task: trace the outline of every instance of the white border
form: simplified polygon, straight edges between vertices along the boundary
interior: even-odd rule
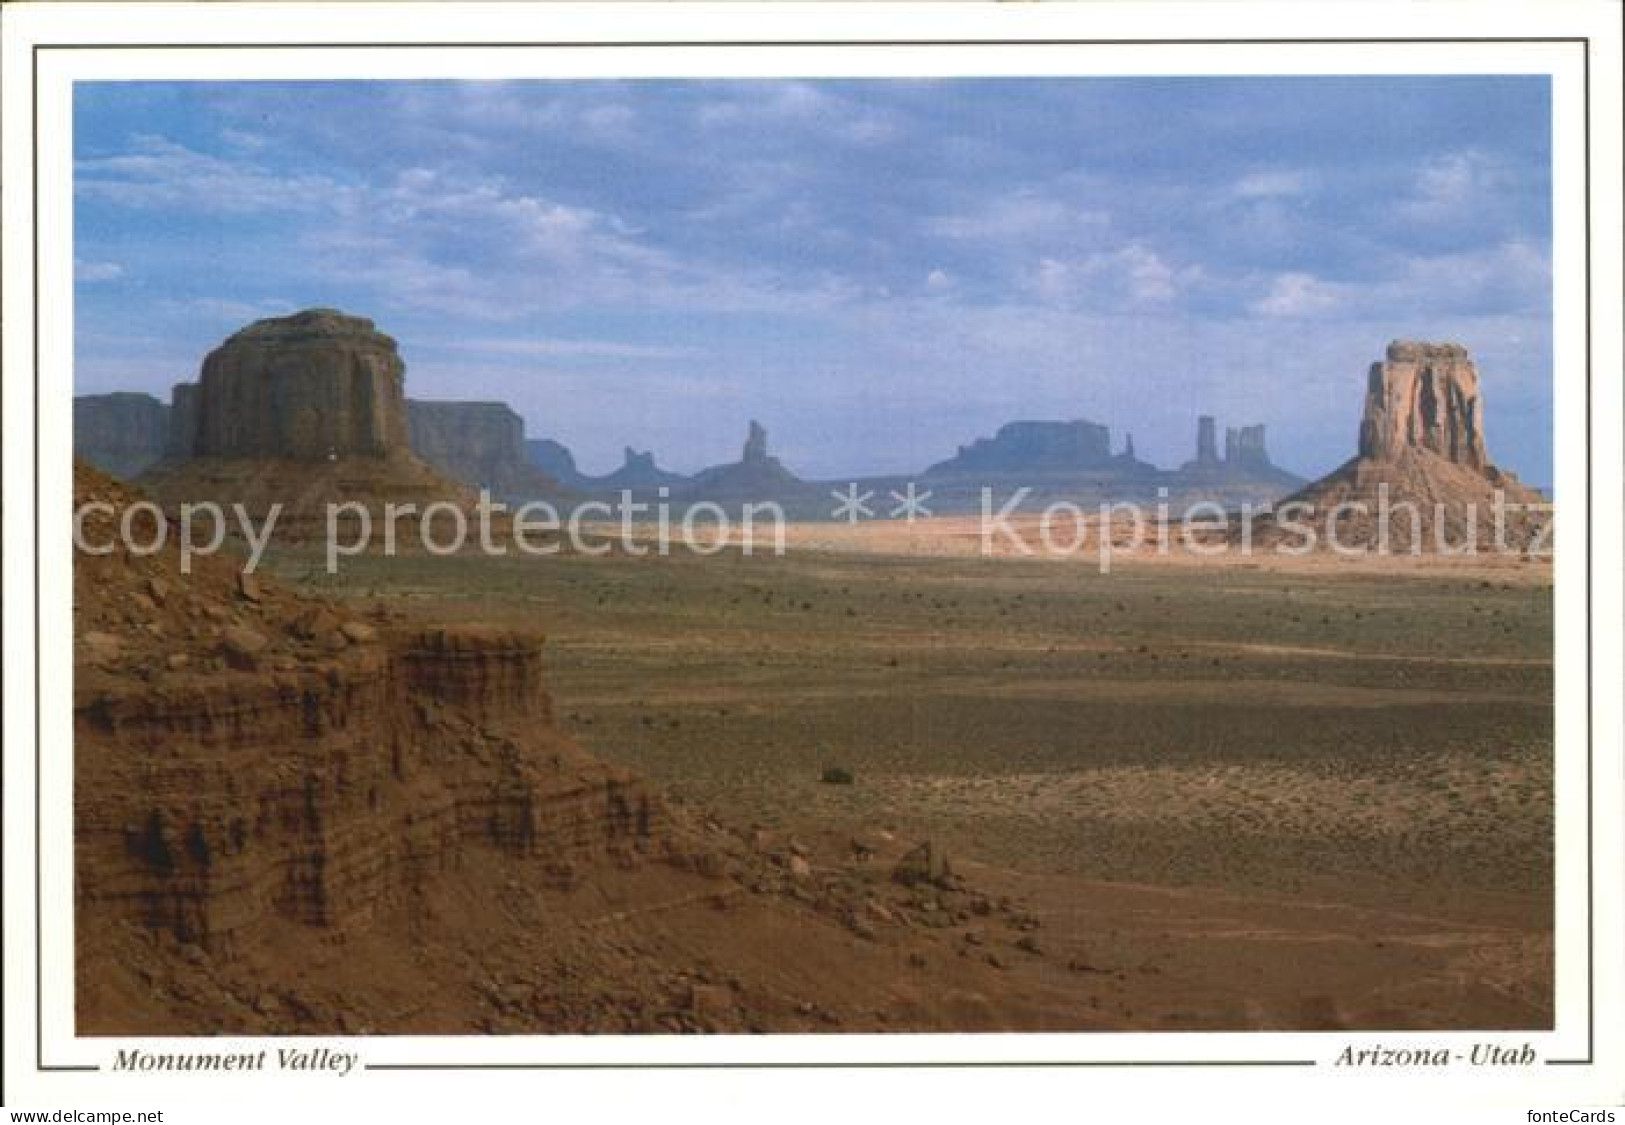
[[[1181,1085],[1237,1096],[1257,1082],[1277,1093],[1358,1090],[1408,1098],[1474,1095],[1534,1105],[1620,1096],[1620,898],[1620,666],[1619,27],[1603,4],[1548,11],[1500,7],[1337,6],[1312,18],[1262,4],[1011,10],[969,5],[710,7],[403,7],[322,5],[319,13],[261,4],[202,9],[168,5],[5,8],[5,310],[5,372],[6,1072],[10,1088],[150,1100],[155,1079],[108,1073],[35,1074],[33,1023],[33,700],[26,676],[33,654],[33,475],[29,160],[30,42],[469,40],[1109,38],[1288,36],[1592,36],[1593,477],[1594,528],[1564,523],[1557,560],[1558,1031],[1545,1034],[1114,1034],[891,1036],[378,1038],[361,1041],[366,1062],[883,1062],[979,1060],[1317,1059],[1312,1070],[727,1071],[729,1084],[869,1084],[898,1073],[956,1089],[973,1076],[1057,1089],[1167,1087],[1157,1074],[1177,1074]],[[590,77],[1386,73],[1548,73],[1553,75],[1556,488],[1566,510],[1585,495],[1585,246],[1583,90],[1579,47],[1571,44],[1404,44],[1365,45],[816,48],[398,49],[47,52],[40,56],[40,381],[40,492],[43,773],[44,1057],[53,1064],[108,1064],[118,1041],[72,1037],[71,754],[71,690],[72,633],[70,541],[72,336],[71,81],[155,77]],[[1326,1064],[1347,1044],[1535,1043],[1543,1058],[1586,1053],[1585,752],[1585,532],[1593,559],[1595,762],[1597,1065],[1418,1075],[1339,1071]],[[718,1072],[372,1073],[278,1092],[374,1105],[382,1087],[449,1088],[467,1079],[493,1084],[680,1086]],[[271,1076],[191,1081],[166,1096],[216,1096],[278,1080]]]

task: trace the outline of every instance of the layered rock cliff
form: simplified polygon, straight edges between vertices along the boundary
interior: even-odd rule
[[[425,506],[443,500],[470,505],[473,491],[430,467],[410,449],[402,362],[395,341],[374,328],[372,321],[327,309],[312,309],[289,316],[258,321],[235,333],[205,358],[195,391],[175,388],[177,429],[165,440],[172,453],[142,476],[142,483],[167,505],[189,502],[241,503],[258,518],[274,504],[282,506],[284,533],[296,533],[307,525],[320,526],[329,505],[357,503],[372,511],[391,501]]]
[[[1413,449],[1425,449],[1454,464],[1481,471],[1489,464],[1483,440],[1483,420],[1478,371],[1461,344],[1394,341],[1387,348],[1385,360],[1371,365],[1366,400],[1360,428],[1358,457],[1388,462]]]
[[[1326,545],[1324,520],[1334,513],[1339,546],[1421,554],[1472,546],[1478,549],[1547,550],[1551,516],[1545,497],[1490,461],[1484,438],[1484,410],[1478,371],[1461,344],[1394,341],[1388,345],[1385,358],[1370,367],[1355,456],[1331,473],[1283,500],[1278,510],[1293,504],[1299,523],[1320,521],[1320,545]],[[1270,523],[1261,536],[1267,542],[1297,534]]]
[[[171,557],[82,556],[76,570],[76,885],[83,936],[127,921],[227,953],[244,933],[281,919],[345,931],[478,845],[561,861],[584,852],[653,848],[661,821],[659,803],[627,775],[591,759],[555,732],[542,677],[541,636],[486,626],[405,628],[292,594],[263,579],[236,577],[228,561],[215,557],[184,576]],[[80,496],[129,503],[110,481],[80,472]]]
[[[194,456],[323,460],[339,456],[380,456],[408,446],[403,364],[394,339],[376,330],[372,321],[327,309],[312,309],[289,316],[258,321],[238,331],[205,358],[201,374]]]
[[[75,556],[74,777],[75,1004],[77,1033],[134,1035],[653,1031],[878,1028],[875,1008],[902,1004],[924,1028],[958,1026],[1011,988],[1009,971],[955,962],[962,919],[1014,923],[1014,909],[944,877],[921,888],[888,877],[901,847],[849,867],[734,832],[667,801],[633,775],[590,756],[554,726],[539,634],[499,626],[416,622],[393,610],[356,611],[239,571],[237,559],[207,555],[182,574],[173,538],[159,552]],[[75,467],[75,506],[100,501],[85,524],[88,542],[107,542],[137,493],[82,463]],[[987,1023],[1054,1028],[1076,1015],[1011,997]],[[143,513],[133,529],[143,543],[154,530]]]
[[[74,453],[110,473],[127,479],[135,477],[160,459],[167,446],[170,421],[170,409],[152,395],[132,392],[116,392],[107,394],[77,396],[74,400],[73,421]]]
[[[560,482],[534,466],[527,457],[523,419],[504,403],[407,400],[409,438],[414,452],[445,475],[474,487],[488,489],[497,499],[522,500],[558,494]]]
[[[195,453],[197,444],[199,387],[196,383],[184,382],[173,385],[171,394],[169,435],[165,453],[168,458],[182,460],[192,457]]]

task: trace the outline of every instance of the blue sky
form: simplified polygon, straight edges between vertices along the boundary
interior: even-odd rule
[[[1168,466],[1190,457],[1199,412],[1231,425],[1267,422],[1274,459],[1306,475],[1329,470],[1353,452],[1366,368],[1394,336],[1460,340],[1480,362],[1491,456],[1536,484],[1551,481],[1550,104],[1544,77],[1429,77],[800,81],[257,82],[80,84],[75,98],[76,390],[146,389],[165,397],[223,337],[254,318],[321,304],[372,317],[401,343],[411,397],[507,400],[525,418],[529,435],[563,439],[589,472],[613,468],[623,444],[654,448],[662,463],[685,471],[736,457],[749,417],[767,424],[776,453],[807,476],[917,470],[1012,418],[1090,418],[1133,433],[1140,454]]]

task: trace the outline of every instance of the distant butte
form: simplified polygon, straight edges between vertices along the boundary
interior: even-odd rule
[[[1484,438],[1484,408],[1479,372],[1462,344],[1401,341],[1390,342],[1383,360],[1371,364],[1355,456],[1328,475],[1283,500],[1277,510],[1289,504],[1306,505],[1322,520],[1340,504],[1361,505],[1368,514],[1352,513],[1338,523],[1338,543],[1348,546],[1370,546],[1385,542],[1391,550],[1437,551],[1441,535],[1448,545],[1491,542],[1497,493],[1506,505],[1546,504],[1542,494],[1491,463]],[[1512,546],[1527,545],[1550,517],[1513,508],[1508,514],[1507,542]],[[1385,502],[1392,513],[1384,540],[1375,514]],[[1290,533],[1276,525],[1265,530],[1265,541]]]

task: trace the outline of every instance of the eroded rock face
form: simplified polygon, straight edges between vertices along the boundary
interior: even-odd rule
[[[1110,434],[1107,426],[1081,419],[1067,422],[1049,421],[1017,421],[1001,426],[994,437],[979,439],[969,446],[961,446],[956,457],[927,469],[928,476],[970,472],[1015,473],[1027,472],[1101,468],[1111,463]]]
[[[1424,448],[1456,464],[1481,471],[1489,462],[1483,439],[1482,410],[1478,373],[1465,348],[1458,344],[1396,341],[1388,346],[1385,360],[1372,365],[1360,429],[1359,455],[1377,460],[1394,460],[1403,450]]]
[[[179,459],[190,458],[195,451],[198,422],[198,383],[184,382],[173,385],[169,418],[169,433],[166,456]]]
[[[205,359],[199,388],[195,457],[270,458],[316,461],[345,456],[381,456],[409,448],[403,365],[394,339],[376,330],[371,320],[328,309],[313,309],[285,317],[260,320],[234,334]]]
[[[596,761],[556,730],[543,676],[541,635],[473,624],[418,628],[380,618],[367,622],[343,606],[315,601],[268,580],[246,583],[230,557],[210,556],[182,575],[172,547],[156,555],[78,556],[75,569],[75,881],[81,954],[131,923],[228,955],[238,939],[283,921],[328,928],[337,936],[356,934],[381,905],[413,892],[478,848],[559,862],[618,849],[646,850],[658,843],[663,824],[659,801],[623,771]],[[81,465],[75,472],[75,501],[128,505],[137,495]]]
[[[750,420],[748,435],[742,453],[742,463],[746,465],[765,465],[769,459],[766,429],[756,420]]]
[[[668,471],[658,466],[653,451],[638,451],[626,446],[623,451],[623,463],[621,467],[601,480],[600,485],[615,489],[643,489],[654,488],[662,485],[671,486],[684,484],[689,479],[681,474]]]
[[[535,439],[524,442],[525,456],[530,463],[567,487],[580,487],[587,479],[580,471],[569,448],[554,439]]]
[[[169,409],[155,397],[144,393],[117,392],[106,394],[78,396],[74,401],[74,452],[106,471],[122,477],[134,477],[163,456],[168,441]]]
[[[474,490],[425,463],[410,448],[402,361],[393,340],[374,328],[372,321],[327,309],[313,309],[286,317],[257,321],[234,334],[206,357],[199,383],[176,386],[166,457],[143,473],[141,483],[162,504],[204,503],[241,504],[258,519],[276,508],[280,536],[301,537],[324,532],[330,505],[357,506],[379,516],[386,503],[425,505],[446,501],[464,507],[474,504]]]
[[[1315,519],[1339,511],[1338,540],[1343,547],[1410,553],[1510,548],[1545,554],[1553,515],[1543,496],[1488,460],[1483,433],[1483,406],[1477,369],[1461,344],[1396,341],[1388,345],[1385,360],[1370,367],[1357,454],[1343,465],[1284,500]],[[1268,544],[1286,534],[1277,526],[1265,526],[1259,540]]]
[[[536,467],[527,456],[523,419],[503,402],[442,402],[407,400],[410,441],[413,451],[434,467],[453,478],[476,487],[487,488],[497,497],[536,496],[556,491],[558,482]]]
[[[761,499],[793,494],[805,488],[805,483],[783,466],[779,459],[769,454],[766,429],[752,419],[740,461],[703,470],[688,482],[685,495],[692,498]]]
[[[1269,468],[1271,464],[1266,448],[1264,424],[1239,427],[1226,427],[1225,464],[1247,468]]]
[[[1204,466],[1216,465],[1218,461],[1216,442],[1216,421],[1211,415],[1203,415],[1198,418],[1196,464]]]

